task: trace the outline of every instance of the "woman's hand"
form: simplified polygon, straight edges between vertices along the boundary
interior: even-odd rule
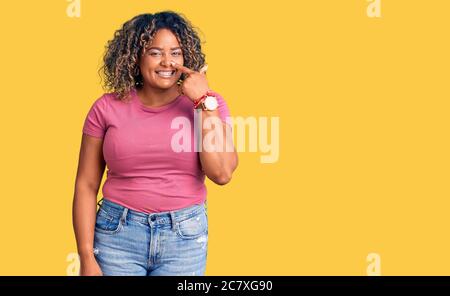
[[[80,276],[102,276],[103,274],[95,258],[94,257],[90,257],[85,259],[80,259]]]
[[[192,100],[195,100],[206,94],[209,89],[208,83],[205,72],[207,68],[207,64],[198,72],[190,69],[171,60],[171,65],[178,70],[185,74],[186,74],[187,78],[183,81],[182,86],[182,92]]]

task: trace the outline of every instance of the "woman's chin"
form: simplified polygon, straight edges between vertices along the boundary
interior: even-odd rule
[[[154,82],[150,84],[152,87],[157,88],[163,90],[167,90],[172,88],[177,85],[176,81],[162,81],[164,82],[159,81],[158,82]]]

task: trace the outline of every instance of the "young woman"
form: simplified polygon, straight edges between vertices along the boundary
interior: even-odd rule
[[[73,222],[81,266],[79,275],[203,275],[206,267],[208,228],[206,201],[205,175],[216,184],[223,185],[229,182],[238,163],[238,157],[230,138],[231,128],[225,121],[230,112],[223,98],[209,88],[206,75],[205,55],[201,51],[200,39],[190,23],[178,13],[167,11],[159,13],[139,15],[126,22],[107,45],[103,68],[106,88],[110,90],[95,101],[89,111],[84,122],[73,205]],[[106,180],[102,190],[102,203],[97,211],[97,195],[106,164],[108,168]],[[204,148],[207,142],[212,142],[218,149]]]

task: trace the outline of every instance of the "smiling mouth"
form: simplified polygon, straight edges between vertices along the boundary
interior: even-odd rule
[[[165,70],[161,70],[159,71],[155,71],[157,75],[163,78],[169,78],[175,75],[176,71],[177,70],[171,70],[169,71]]]

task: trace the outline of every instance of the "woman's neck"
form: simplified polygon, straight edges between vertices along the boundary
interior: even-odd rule
[[[165,105],[177,98],[180,94],[179,90],[178,85],[175,84],[174,86],[168,89],[157,89],[147,85],[145,85],[137,90],[137,94],[144,105],[151,107],[156,107]]]

